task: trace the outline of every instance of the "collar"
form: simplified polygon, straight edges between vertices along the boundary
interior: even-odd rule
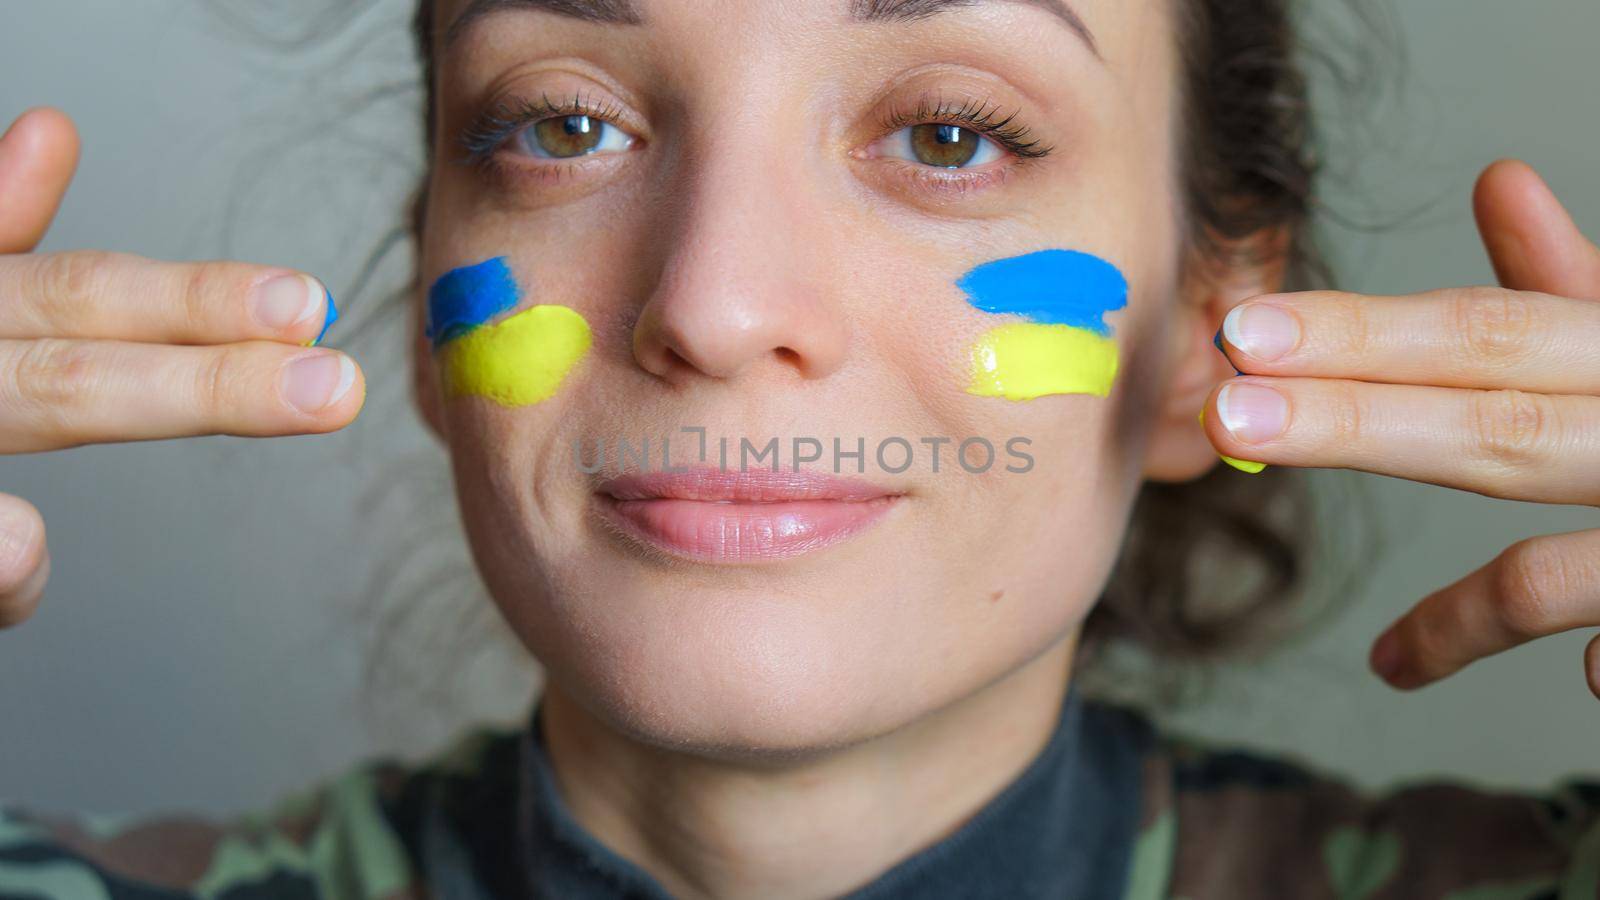
[[[1142,757],[1151,744],[1152,730],[1147,720],[1130,709],[1083,699],[1075,678],[1066,693],[1056,726],[1046,745],[1024,770],[953,833],[896,864],[842,900],[891,900],[910,897],[1015,898],[1051,897],[1066,900],[1121,898],[1140,817]],[[541,695],[519,740],[521,760],[517,829],[523,880],[531,896],[582,900],[604,898],[671,900],[671,896],[648,872],[604,846],[577,822],[559,794],[540,725]]]

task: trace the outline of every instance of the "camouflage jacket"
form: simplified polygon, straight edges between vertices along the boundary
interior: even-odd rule
[[[1600,900],[1600,779],[1567,778],[1537,792],[1498,791],[1442,777],[1380,791],[1365,791],[1305,761],[1159,731],[1134,708],[1080,697],[1074,684],[1050,743],[1020,775],[952,834],[912,855],[848,896],[853,900],[913,897],[1236,900],[1321,897],[1330,900]],[[0,804],[0,898],[7,900],[262,900],[284,898],[359,900],[619,897],[658,900],[670,896],[650,875],[585,832],[561,801],[543,746],[536,703],[525,727],[484,726],[462,733],[449,748],[414,764],[374,758],[259,811],[229,819],[62,817]]]

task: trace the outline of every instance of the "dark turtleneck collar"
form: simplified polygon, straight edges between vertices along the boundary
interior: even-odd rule
[[[867,884],[846,896],[845,900],[890,900],[894,898],[982,898],[1080,900],[1121,897],[1140,818],[1141,760],[1154,734],[1147,720],[1129,709],[1082,699],[1075,680],[1069,684],[1055,730],[1044,748],[1014,780],[950,835],[900,861]],[[650,874],[600,843],[577,822],[558,791],[540,724],[541,696],[519,741],[521,760],[517,831],[518,851],[530,896],[566,900],[597,898],[668,900],[671,896]]]

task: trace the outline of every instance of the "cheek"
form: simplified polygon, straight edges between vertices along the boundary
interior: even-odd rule
[[[1021,401],[1062,394],[1109,395],[1118,373],[1118,346],[1103,315],[1127,306],[1128,281],[1115,266],[1091,254],[1066,250],[1047,250],[985,263],[968,272],[958,283],[973,308],[992,314],[1019,317],[987,329],[971,347],[967,394]]]
[[[453,342],[445,351],[442,369],[446,397],[479,396],[508,407],[531,406],[552,397],[593,343],[587,321],[575,311],[563,306],[541,305],[520,312],[495,325],[482,327]]]
[[[507,407],[531,406],[552,397],[594,343],[585,317],[569,307],[554,305],[535,305],[494,323],[489,320],[516,307],[524,297],[504,257],[498,257],[475,265],[454,269],[437,279],[429,293],[427,334],[437,355],[446,398],[478,396]]]

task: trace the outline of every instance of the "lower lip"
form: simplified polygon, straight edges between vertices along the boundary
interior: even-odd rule
[[[771,502],[716,502],[667,498],[621,500],[601,495],[601,510],[628,534],[675,555],[713,563],[746,563],[785,559],[805,555],[857,535],[881,519],[899,498],[894,495],[859,501],[802,500]]]

